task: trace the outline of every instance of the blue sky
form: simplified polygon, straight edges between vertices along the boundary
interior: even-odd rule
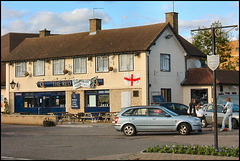
[[[1,1],[1,36],[10,32],[33,33],[37,33],[45,28],[51,31],[52,34],[68,34],[89,31],[89,19],[93,17],[93,8],[100,8],[98,9],[94,9],[95,17],[102,19],[102,30],[109,29],[124,28],[129,27],[146,25],[165,22],[165,12],[173,12],[173,3],[174,5],[174,11],[178,12],[179,24],[179,34],[190,41],[191,34],[189,30],[206,27],[210,27],[211,24],[216,21],[220,21],[223,26],[235,25],[239,25],[239,1],[162,1]],[[239,39],[239,31],[232,30],[230,33],[233,40]]]

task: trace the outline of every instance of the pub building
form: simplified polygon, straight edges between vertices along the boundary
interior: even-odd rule
[[[71,113],[88,112],[119,112],[124,107],[140,105],[147,105],[152,103],[161,95],[167,102],[175,102],[184,103],[183,88],[181,85],[189,68],[196,68],[194,62],[199,61],[207,56],[178,34],[178,13],[174,12],[170,12],[166,14],[166,22],[149,25],[125,28],[102,30],[102,20],[95,18],[89,20],[90,24],[90,31],[72,34],[50,35],[50,31],[45,29],[40,32],[40,37],[27,38],[2,60],[6,65],[6,96],[9,101],[10,109],[10,113],[15,113],[26,112],[38,114],[43,114],[55,112],[67,112]]]

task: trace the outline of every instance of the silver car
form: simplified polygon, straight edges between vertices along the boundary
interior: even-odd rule
[[[203,106],[204,114],[206,118],[206,126],[212,124],[213,116],[212,118],[214,111],[214,105],[212,104],[206,104],[204,105]],[[234,108],[232,118],[232,128],[235,129],[239,128],[239,106],[236,104],[234,104]],[[218,126],[221,126],[222,125],[222,121],[225,115],[225,113],[223,113],[224,107],[225,106],[221,104],[217,104],[217,122]],[[228,125],[228,118],[226,121],[226,125]]]
[[[180,134],[185,135],[189,134],[190,132],[195,131],[202,132],[201,125],[201,121],[200,119],[196,117],[179,115],[168,109],[164,107],[160,106],[140,106],[136,107],[133,107],[123,108],[121,112],[116,116],[114,128],[118,131],[123,132],[125,135],[130,136],[137,134],[137,132],[144,132],[165,131],[178,131]]]

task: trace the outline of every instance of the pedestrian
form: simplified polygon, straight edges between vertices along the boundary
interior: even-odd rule
[[[196,99],[194,98],[192,98],[190,103],[189,106],[189,114],[192,116],[197,117],[196,112],[195,106],[197,105]]]
[[[229,126],[228,131],[230,131],[231,133],[232,129],[232,118],[233,108],[234,106],[232,102],[231,101],[230,97],[226,97],[226,100],[227,102],[224,108],[227,110],[223,119],[222,124],[222,129],[221,127],[220,131],[224,131],[225,129],[225,122],[228,117],[229,119]]]
[[[204,111],[203,110],[200,106],[202,104],[198,103],[198,105],[196,107],[196,113],[197,117],[201,119],[201,121],[205,119]]]

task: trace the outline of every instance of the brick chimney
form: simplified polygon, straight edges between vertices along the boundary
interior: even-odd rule
[[[176,12],[169,12],[164,14],[166,14],[166,22],[169,22],[176,34],[178,34],[178,13]]]
[[[42,37],[50,36],[50,31],[46,30],[46,28],[43,30],[39,31],[39,35],[40,39]]]
[[[101,20],[103,19],[99,19],[95,18],[93,19],[89,19],[90,23],[90,33],[89,34],[91,35],[95,35],[100,29],[101,31]]]

